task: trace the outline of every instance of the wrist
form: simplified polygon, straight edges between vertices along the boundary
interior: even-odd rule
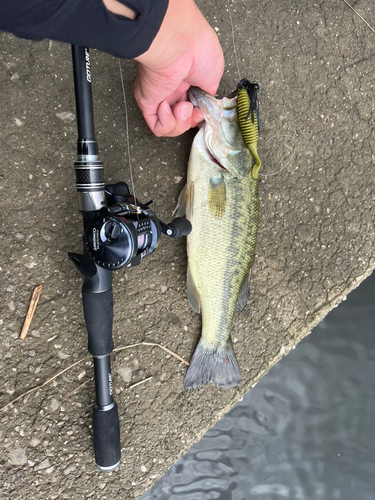
[[[135,58],[137,61],[151,69],[162,69],[166,63],[170,65],[177,60],[183,55],[191,51],[196,43],[199,34],[205,34],[207,29],[212,30],[193,0],[169,0],[168,8],[159,31],[151,45],[148,51]]]
[[[116,0],[102,0],[106,8],[111,12],[118,15],[128,18],[132,20],[135,20],[137,16],[135,12],[131,9]]]

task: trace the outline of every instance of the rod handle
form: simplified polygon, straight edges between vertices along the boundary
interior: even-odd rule
[[[113,407],[107,411],[101,411],[94,407],[93,414],[93,430],[95,454],[95,459],[98,469],[104,472],[110,472],[114,470],[120,465],[121,451],[119,423],[118,408],[115,402]]]
[[[113,310],[113,298],[112,287],[104,292],[94,293],[82,291],[82,296],[84,313],[88,335],[88,351],[94,356],[101,356],[110,354],[114,348],[112,336]]]

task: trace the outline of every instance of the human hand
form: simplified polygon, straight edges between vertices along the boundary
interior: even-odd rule
[[[215,96],[224,68],[224,60],[222,50],[216,34],[205,19],[195,4],[193,0],[169,0],[169,6],[159,32],[147,52],[136,58],[139,63],[135,85],[134,94],[143,115],[149,127],[156,136],[176,137],[203,120],[203,116],[198,108],[194,108],[187,96],[187,91],[190,86],[197,86]]]

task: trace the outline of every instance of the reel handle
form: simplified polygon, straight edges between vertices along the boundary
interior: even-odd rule
[[[168,236],[172,238],[183,236],[187,236],[192,231],[192,226],[189,220],[184,217],[178,217],[174,219],[168,224],[166,224],[159,220],[161,227],[162,232]]]

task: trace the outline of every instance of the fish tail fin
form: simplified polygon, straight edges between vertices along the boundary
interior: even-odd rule
[[[186,390],[193,389],[209,382],[217,386],[227,388],[237,386],[241,383],[241,377],[239,368],[230,338],[226,343],[215,348],[208,348],[201,340],[198,344],[192,358],[184,380],[184,386]]]

